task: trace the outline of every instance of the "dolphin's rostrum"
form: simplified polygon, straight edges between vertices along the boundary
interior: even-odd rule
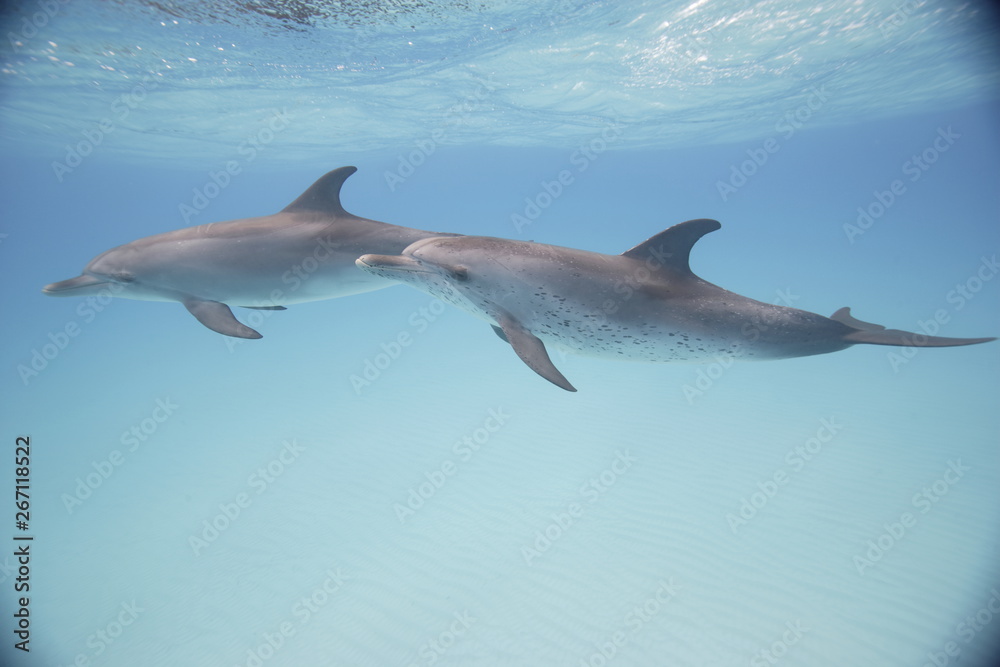
[[[393,284],[356,269],[355,260],[360,254],[370,252],[397,253],[419,239],[442,235],[361,218],[346,212],[340,201],[341,186],[357,168],[348,166],[327,173],[279,213],[268,216],[206,224],[147,237],[108,250],[92,260],[78,277],[44,286],[43,293],[54,296],[84,296],[101,293],[130,299],[180,302],[205,326],[221,334],[242,338],[261,338],[258,332],[236,320],[229,306],[263,309],[283,310],[285,305],[344,296],[383,288]]]
[[[710,360],[721,354],[744,359],[776,359],[829,353],[857,344],[929,347],[957,346],[986,342],[994,338],[943,338],[890,329],[855,319],[846,307],[827,317],[801,310],[764,303],[729,292],[696,276],[689,267],[690,248],[703,236],[722,227],[716,220],[698,219],[675,225],[617,256],[529,242],[470,236],[421,239],[396,256],[367,254],[357,259],[358,266],[369,273],[408,283],[488,321],[532,370],[563,389],[576,391],[550,360],[543,341],[556,343],[581,354],[660,362]]]

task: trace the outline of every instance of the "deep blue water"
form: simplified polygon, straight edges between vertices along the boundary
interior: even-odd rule
[[[0,572],[4,665],[491,665],[988,665],[997,652],[1000,344],[921,350],[860,346],[829,355],[763,363],[645,364],[551,354],[579,392],[569,395],[536,376],[482,322],[404,286],[267,313],[240,312],[265,338],[234,342],[201,326],[177,303],[47,298],[40,287],[70,277],[106,248],[180,227],[277,212],[326,171],[351,163],[360,168],[344,185],[343,205],[357,215],[416,228],[537,241],[615,254],[682,220],[711,216],[724,224],[691,253],[694,273],[740,294],[828,315],[845,305],[861,320],[954,337],[1000,336],[1000,128],[994,29],[983,6],[952,3],[553,3],[302,5],[267,14],[221,3],[178,5],[23,3],[8,10],[3,57],[0,255],[3,326],[3,495],[14,496],[14,441],[31,437],[31,652],[15,651],[14,508],[10,507]],[[367,385],[353,381],[403,333],[410,339]],[[219,173],[234,161],[239,169],[221,188]],[[41,11],[36,34],[23,27]]]

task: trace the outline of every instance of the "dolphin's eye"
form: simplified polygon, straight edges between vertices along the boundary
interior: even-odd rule
[[[467,281],[469,277],[467,268],[463,266],[459,266],[452,270],[451,273],[453,279],[459,282],[463,282]]]

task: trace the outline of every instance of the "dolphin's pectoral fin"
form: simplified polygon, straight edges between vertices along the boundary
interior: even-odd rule
[[[191,314],[206,327],[221,334],[246,339],[260,339],[262,335],[238,321],[232,313],[228,306],[220,302],[190,298],[183,301],[184,305]]]
[[[671,269],[682,274],[690,274],[689,258],[692,247],[702,236],[721,228],[721,224],[716,220],[708,219],[696,219],[677,224],[653,236],[623,253],[622,256],[653,263],[651,267],[662,267]]]
[[[505,342],[509,344],[510,342],[507,337],[503,330],[499,327],[495,325],[490,325],[499,338]]]
[[[844,335],[843,339],[853,344],[868,344],[892,346],[919,347],[945,347],[971,345],[993,341],[997,338],[955,338],[931,336],[919,333],[891,329],[887,329],[883,326],[858,320],[850,315],[850,309],[845,307],[840,309],[829,318],[850,327],[855,330]]]
[[[516,353],[531,369],[544,378],[563,389],[572,392],[577,391],[552,363],[542,341],[528,331],[515,319],[507,313],[500,313],[498,319],[500,326],[498,334],[511,345]]]
[[[287,308],[283,306],[277,305],[271,306],[240,306],[248,309],[278,311],[286,310]]]

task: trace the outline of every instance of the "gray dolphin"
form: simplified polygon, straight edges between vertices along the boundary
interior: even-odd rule
[[[528,242],[482,237],[428,238],[416,242],[396,256],[368,254],[358,258],[358,267],[375,275],[406,282],[486,320],[532,370],[563,389],[576,391],[550,360],[543,341],[555,342],[581,354],[657,362],[710,360],[721,354],[746,359],[777,359],[834,352],[856,344],[933,347],[966,345],[996,340],[992,338],[943,338],[890,329],[855,319],[845,307],[828,318],[802,310],[763,303],[730,292],[697,277],[689,267],[689,252],[700,237],[721,227],[716,220],[700,219],[677,224],[617,256]]]
[[[43,293],[53,296],[82,296],[101,294],[140,300],[181,302],[205,327],[222,334],[242,338],[261,339],[261,334],[237,320],[228,306],[275,310],[285,310],[284,305],[339,297],[379,289],[393,284],[357,269],[355,259],[364,252],[398,253],[420,238],[448,236],[360,218],[345,211],[340,202],[340,187],[357,168],[349,165],[327,173],[284,209],[274,215],[207,224],[142,238],[106,251],[92,260],[78,277],[44,286]]]

